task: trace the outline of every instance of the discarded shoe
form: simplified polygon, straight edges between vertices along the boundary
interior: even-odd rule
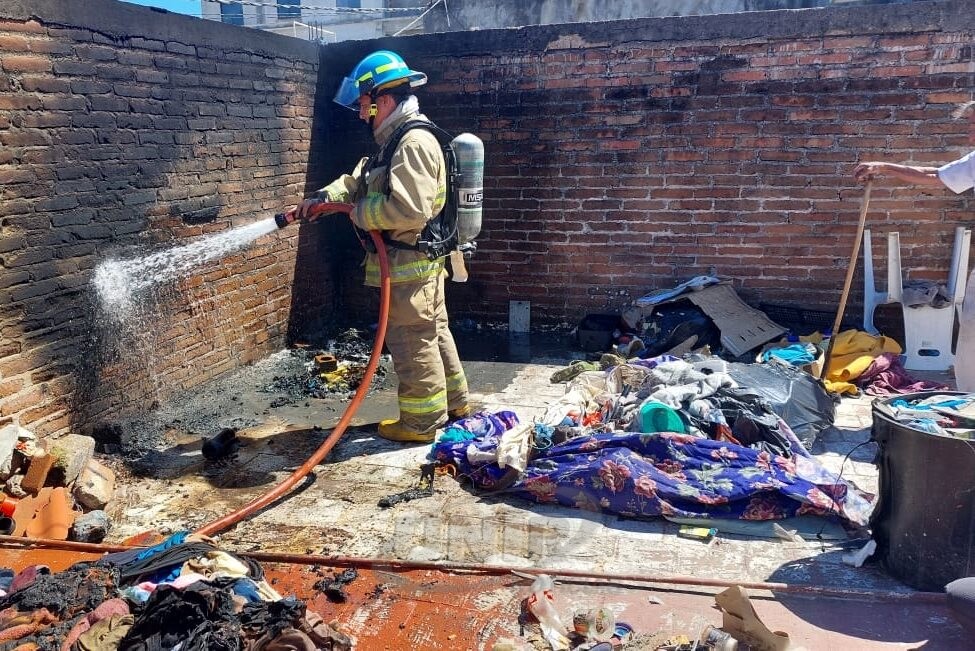
[[[233,428],[224,428],[216,435],[204,441],[201,450],[203,455],[206,459],[211,461],[216,460],[229,454],[235,450],[237,446],[238,440],[236,436],[237,430]]]
[[[772,631],[760,620],[749,599],[748,593],[740,586],[733,586],[715,596],[716,605],[723,611],[723,622],[721,628],[738,641],[748,643],[752,648],[764,651],[786,651],[790,648],[791,640],[787,633],[779,631]]]
[[[599,364],[594,362],[581,361],[577,360],[565,367],[553,373],[550,379],[550,383],[557,383],[566,382],[573,379],[582,373],[588,371],[596,371],[601,370]]]
[[[390,441],[401,442],[406,442],[429,443],[434,440],[436,432],[418,432],[404,425],[398,419],[382,421],[379,425],[378,432],[379,436]]]
[[[465,405],[456,409],[448,410],[448,418],[451,420],[457,420],[468,417],[472,412],[472,411],[469,405]]]

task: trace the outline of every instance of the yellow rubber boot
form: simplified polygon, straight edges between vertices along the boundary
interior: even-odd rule
[[[406,442],[429,443],[434,440],[436,432],[419,432],[411,429],[404,425],[398,420],[386,420],[380,422],[378,430],[379,436],[390,441],[401,442]]]
[[[464,405],[464,406],[449,410],[448,412],[448,416],[450,420],[457,420],[468,417],[471,413],[471,409],[469,405]]]

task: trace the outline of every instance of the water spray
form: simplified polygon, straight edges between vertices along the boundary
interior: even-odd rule
[[[325,214],[339,213],[350,214],[354,207],[351,203],[321,202],[310,206],[305,216],[299,219],[294,208],[245,227],[216,235],[210,238],[141,258],[123,261],[109,261],[96,271],[95,284],[105,304],[115,304],[117,318],[123,318],[130,304],[133,291],[188,274],[191,268],[237,249],[260,236],[299,221],[311,222]],[[378,230],[368,231],[377,251],[380,270],[380,301],[378,325],[371,355],[359,387],[333,431],[309,459],[291,475],[271,490],[239,509],[198,529],[199,534],[214,535],[227,529],[284,496],[320,463],[343,435],[368,391],[380,360],[388,319],[390,295],[390,276],[385,244]]]

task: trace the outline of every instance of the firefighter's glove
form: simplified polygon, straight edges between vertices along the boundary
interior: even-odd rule
[[[299,221],[312,222],[322,216],[321,214],[311,215],[311,209],[317,205],[329,201],[329,194],[322,190],[315,193],[313,197],[303,200],[296,208],[296,217]]]

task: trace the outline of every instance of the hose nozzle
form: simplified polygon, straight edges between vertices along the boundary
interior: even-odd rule
[[[296,221],[295,211],[291,210],[283,213],[279,213],[274,216],[275,222],[278,228],[281,229]]]

